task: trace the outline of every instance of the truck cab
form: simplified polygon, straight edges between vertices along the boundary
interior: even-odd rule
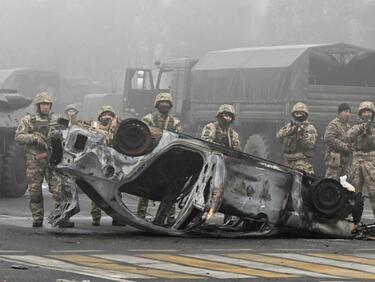
[[[126,72],[124,84],[124,116],[131,116],[139,118],[154,110],[154,100],[157,94],[163,92],[170,92],[174,101],[174,107],[171,109],[173,114],[184,120],[188,118],[190,107],[190,88],[191,70],[198,60],[191,58],[177,58],[161,64],[157,62],[155,64],[157,68],[155,71],[149,69],[137,68],[128,68]],[[155,74],[156,80],[152,79]]]

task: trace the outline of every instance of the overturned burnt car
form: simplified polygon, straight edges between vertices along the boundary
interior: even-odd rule
[[[264,237],[286,232],[302,234],[339,237],[351,237],[353,223],[359,222],[363,211],[363,198],[361,194],[348,191],[337,181],[330,179],[323,179],[256,157],[182,134],[178,134],[149,127],[137,119],[128,119],[121,123],[115,135],[113,147],[107,146],[105,134],[88,126],[75,125],[71,127],[63,148],[55,144],[51,157],[51,161],[59,171],[75,178],[77,186],[81,189],[102,209],[109,215],[124,223],[148,232],[179,236],[194,235],[224,237]],[[136,207],[139,196],[154,202],[146,218],[137,217]],[[50,219],[51,224],[56,225],[61,220],[65,211],[61,210]],[[174,206],[176,210],[173,221],[166,221],[166,215]],[[232,215],[233,221],[223,223],[222,214]],[[64,205],[72,210],[72,205]],[[71,204],[77,203],[75,198]]]

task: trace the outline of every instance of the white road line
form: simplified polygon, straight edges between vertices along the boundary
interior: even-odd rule
[[[43,268],[78,274],[91,276],[109,280],[127,282],[132,281],[127,279],[151,279],[152,277],[141,275],[107,270],[88,267],[76,265],[71,263],[68,263],[54,259],[47,258],[29,255],[25,256],[9,255],[0,256],[0,260],[1,259],[12,262],[21,263],[25,263],[29,265],[42,267]]]
[[[296,249],[290,248],[291,249],[286,248],[288,249],[274,249],[277,251],[294,251],[292,252],[299,251],[303,252],[308,251],[323,251],[326,249],[302,249],[294,248]]]
[[[178,264],[161,261],[150,259],[124,255],[92,255],[96,257],[122,262],[133,264],[138,266],[158,269],[179,272],[187,274],[199,275],[204,276],[222,279],[230,279],[251,278],[255,278],[252,276],[250,276],[232,273],[210,270],[208,269],[185,266]]]
[[[341,277],[322,274],[318,272],[314,272],[301,270],[293,268],[274,265],[266,263],[255,262],[246,260],[230,258],[229,257],[221,256],[206,254],[201,254],[195,255],[184,255],[190,257],[208,260],[224,263],[232,264],[240,266],[264,270],[272,272],[291,274],[314,277],[319,278],[341,278]]]
[[[375,248],[366,248],[362,249],[354,249],[352,250],[357,252],[360,251],[375,251]]]
[[[50,250],[51,253],[84,253],[99,252],[103,252],[103,250],[81,250],[78,249],[74,250]]]
[[[374,266],[363,264],[348,262],[341,261],[330,259],[323,258],[319,257],[314,257],[305,255],[295,254],[272,253],[271,253],[267,253],[264,255],[280,257],[283,258],[290,259],[307,262],[328,265],[343,268],[348,268],[360,271],[365,271],[371,273],[375,273],[375,266]]]
[[[254,249],[240,249],[242,248],[237,249],[233,248],[235,249],[228,249],[230,248],[226,249],[225,248],[221,249],[205,249],[202,251],[208,251],[219,252],[226,251],[230,252],[241,251],[254,251]]]
[[[27,251],[15,250],[0,250],[0,253],[24,253]]]
[[[357,254],[358,253],[354,254],[353,255],[358,257],[371,259],[375,259],[375,254],[365,254],[363,253]]]
[[[179,250],[171,249],[130,249],[125,251],[136,252],[176,252]]]

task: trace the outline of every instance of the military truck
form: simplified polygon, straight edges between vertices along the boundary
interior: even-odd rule
[[[26,162],[24,149],[14,141],[14,135],[20,120],[29,109],[32,100],[21,95],[16,90],[6,89],[0,89],[0,196],[7,197],[18,197],[23,195],[27,189],[26,168]]]
[[[53,110],[56,112],[62,112],[67,104],[75,103],[78,100],[84,96],[79,93],[79,88],[75,89],[64,76],[57,72],[35,70],[24,68],[18,68],[14,69],[0,69],[0,89],[15,89],[25,97],[34,98],[36,94],[42,90],[48,90],[54,101]]]
[[[291,119],[290,114],[293,104],[298,101],[303,101],[309,106],[311,122],[317,127],[319,136],[317,153],[313,161],[316,170],[321,176],[324,172],[324,150],[323,137],[325,128],[329,121],[336,116],[338,104],[345,102],[351,104],[354,113],[360,101],[367,100],[375,101],[375,51],[369,49],[342,43],[336,44],[296,45],[244,48],[209,52],[199,59],[191,58],[183,58],[170,60],[160,65],[158,75],[154,86],[151,69],[128,69],[125,77],[124,98],[124,109],[140,116],[145,112],[151,110],[154,97],[159,92],[170,91],[175,101],[174,111],[182,120],[185,125],[184,131],[198,134],[204,124],[214,119],[217,108],[223,103],[230,103],[234,105],[238,114],[236,126],[241,136],[242,146],[245,152],[276,161],[281,161],[281,146],[275,140],[276,131]]]

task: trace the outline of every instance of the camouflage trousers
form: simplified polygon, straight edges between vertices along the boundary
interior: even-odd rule
[[[290,159],[286,159],[286,166],[296,170],[301,170],[309,174],[314,174],[314,170],[313,167],[308,158],[304,158],[295,160]]]
[[[36,160],[29,157],[27,161],[27,168],[26,172],[28,183],[28,189],[30,197],[30,207],[32,215],[34,221],[38,221],[43,220],[44,214],[44,205],[43,201],[42,188],[43,180],[46,179],[49,188],[49,192],[52,193],[52,197],[54,204],[55,209],[60,205],[61,197],[61,180],[57,172],[51,169],[48,165],[47,160]]]
[[[149,200],[146,198],[140,198],[139,201],[137,209],[137,216],[138,216],[144,219],[146,215],[147,211],[148,205]],[[173,205],[168,211],[166,215],[168,221],[170,221],[174,218],[175,214],[175,205]]]
[[[148,199],[144,198],[140,198],[139,201],[137,209],[137,216],[142,217],[140,218],[145,218],[148,206]]]
[[[327,178],[331,178],[336,180],[339,181],[341,175],[342,176],[347,175],[349,174],[349,170],[347,165],[337,166],[339,167],[329,166],[327,163],[326,166],[326,172],[325,177]]]
[[[90,211],[93,221],[100,221],[101,217],[101,210],[92,200],[91,203],[91,213]]]
[[[350,176],[349,181],[355,188],[357,192],[362,192],[364,184],[366,185],[369,194],[369,198],[374,215],[375,217],[375,154],[374,156],[358,157],[353,156],[353,162],[351,168],[351,172]]]

